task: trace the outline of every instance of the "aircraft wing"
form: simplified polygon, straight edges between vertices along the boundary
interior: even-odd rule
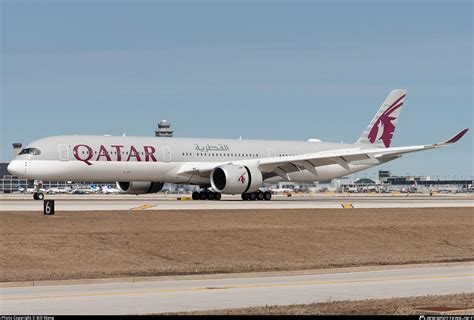
[[[444,142],[433,144],[403,147],[381,148],[371,148],[369,149],[357,146],[353,148],[349,148],[296,155],[294,156],[274,157],[255,159],[250,159],[220,162],[187,164],[182,167],[178,174],[197,174],[204,177],[209,177],[212,170],[219,165],[228,164],[251,166],[256,166],[262,173],[265,179],[274,176],[279,176],[290,181],[288,173],[307,170],[314,174],[316,179],[318,175],[318,167],[327,165],[336,164],[349,171],[351,163],[356,164],[377,165],[397,158],[404,154],[449,146],[461,139],[469,129],[465,129],[452,138]]]

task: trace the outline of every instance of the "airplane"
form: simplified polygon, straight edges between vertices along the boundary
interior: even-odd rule
[[[271,200],[271,192],[259,190],[263,184],[281,181],[308,182],[328,180],[361,171],[396,159],[405,154],[449,146],[462,138],[469,129],[465,129],[447,141],[433,144],[401,147],[391,147],[392,138],[406,95],[406,89],[395,89],[390,93],[358,140],[353,144],[323,142],[319,140],[303,141],[210,139],[155,137],[107,136],[84,136],[76,135],[47,137],[30,143],[7,167],[11,174],[24,178],[57,181],[91,181],[100,182],[117,181],[117,187],[122,193],[143,194],[159,192],[166,183],[199,185],[202,191],[192,193],[193,200],[221,200],[221,194],[241,194],[242,200]],[[37,190],[32,197],[37,200],[43,199],[44,195]]]
[[[70,188],[50,188],[46,190],[47,195],[48,194],[64,194],[69,193],[73,190]]]
[[[105,193],[103,194],[108,194],[119,193],[120,191],[119,189],[111,187],[110,185],[103,185],[100,192]]]
[[[290,193],[295,191],[293,185],[282,185],[284,186],[270,187],[270,191],[273,193]]]
[[[90,192],[94,193],[101,192],[102,190],[101,186],[94,184],[92,184],[87,191]]]
[[[359,191],[360,190],[356,187],[351,187],[347,188],[346,192],[351,193],[358,193]]]

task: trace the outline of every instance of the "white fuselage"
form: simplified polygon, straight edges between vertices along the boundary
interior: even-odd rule
[[[103,136],[58,136],[38,140],[28,145],[25,149],[35,148],[40,152],[21,154],[8,166],[11,173],[26,179],[61,181],[92,181],[99,182],[122,181],[156,181],[173,183],[209,185],[209,177],[196,174],[179,174],[183,166],[202,165],[207,163],[211,166],[230,163],[235,161],[257,163],[261,159],[272,157],[282,157],[322,151],[357,148],[361,145],[315,142],[260,140],[199,139],[185,138],[125,137]],[[376,164],[361,162],[349,163],[349,170],[337,164],[319,166],[317,176],[306,170],[289,173],[290,180],[297,182],[306,182],[331,179],[369,168]],[[281,176],[267,176],[265,182],[282,181]]]

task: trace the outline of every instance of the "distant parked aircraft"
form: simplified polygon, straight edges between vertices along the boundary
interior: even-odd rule
[[[120,192],[120,190],[116,188],[114,188],[109,185],[103,185],[101,188],[101,192],[105,194],[118,193]]]
[[[282,185],[284,186],[270,187],[270,191],[273,193],[289,193],[294,191],[294,189],[292,185]]]

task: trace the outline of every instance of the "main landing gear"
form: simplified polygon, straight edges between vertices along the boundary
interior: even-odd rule
[[[248,193],[241,194],[242,200],[264,200],[268,201],[271,200],[272,194],[268,191],[263,192],[261,191],[256,191],[258,192]]]
[[[220,200],[221,198],[221,194],[217,192],[213,192],[209,190],[204,190],[206,191],[197,192],[197,191],[192,193],[192,199],[195,200]]]
[[[192,199],[195,200],[220,200],[221,198],[221,194],[217,192],[215,192],[208,190],[202,190],[204,191],[197,192],[197,191],[192,193]],[[262,192],[264,191],[256,191],[258,192],[248,193],[241,194],[242,200],[264,200],[268,201],[272,199],[272,194],[268,191]]]
[[[33,195],[33,199],[36,200],[43,200],[44,198],[44,194],[40,192],[35,192]]]

